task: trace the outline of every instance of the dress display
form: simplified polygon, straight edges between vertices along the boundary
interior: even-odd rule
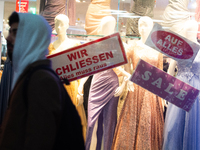
[[[111,15],[110,12],[106,11],[101,11],[104,10],[109,10],[110,8],[110,1],[112,0],[91,0],[91,4],[90,2],[86,15],[85,24],[85,30],[86,30],[88,35],[98,35],[99,25],[101,21],[102,18],[106,16],[110,16]]]
[[[199,105],[200,96],[198,96],[195,101],[194,105],[193,106],[189,112],[187,112],[170,103],[169,103],[166,116],[164,134],[164,142],[163,149],[166,150],[174,149],[175,150],[196,150],[200,149],[200,145],[199,141],[200,137],[199,131],[200,133],[200,103]],[[182,66],[178,63],[178,71],[177,78],[190,85],[200,90],[200,54],[199,52],[193,63],[192,67],[188,67]]]
[[[200,118],[199,120],[200,112],[200,106],[199,102],[200,98],[200,95],[198,95],[190,111],[188,112],[185,111],[170,103],[169,103],[166,115],[165,125],[164,132],[164,139],[163,150],[177,149],[177,150],[181,149],[182,150],[196,150],[200,149],[200,145],[199,141],[200,137],[199,131],[200,133]],[[195,88],[199,90],[200,90],[200,54],[198,51],[198,53],[192,65],[192,66],[187,67],[182,64],[177,63],[178,68],[178,72],[176,77],[184,82],[189,84]],[[185,24],[184,27],[185,37],[192,41],[197,42],[197,36],[198,24],[196,21],[192,20]]]
[[[42,9],[40,14],[45,18],[50,25],[53,31],[54,27],[54,18],[59,14],[65,14],[65,10],[66,0],[58,0],[60,1],[54,0],[48,0],[44,1],[42,0],[41,3],[44,3],[44,8],[39,8]]]
[[[188,6],[189,0],[169,0],[169,3],[165,9],[165,10],[162,16],[163,18],[162,26],[167,27],[173,28],[176,33],[181,34],[182,34],[181,31],[182,31],[184,26],[183,25],[186,21],[190,19],[190,15],[189,13]]]
[[[112,150],[126,149],[127,150],[141,150],[145,149],[160,150],[162,147],[162,140],[164,121],[163,116],[163,112],[162,101],[159,97],[139,86],[134,84],[135,89],[133,93],[129,91],[122,108],[121,113],[118,120],[113,141]],[[135,68],[140,58],[153,65],[162,70],[163,60],[162,54],[154,50],[149,47],[144,45],[141,41],[136,41],[129,45],[127,52],[127,58],[132,60],[133,69]]]
[[[153,11],[155,3],[155,0],[133,0],[134,2],[133,6],[130,11],[130,12],[135,14],[135,16],[146,16],[153,17]],[[129,18],[127,19],[126,28],[126,35],[129,36],[141,36],[139,35],[138,26],[138,22],[139,18]]]
[[[112,141],[116,124],[117,122],[117,109],[118,101],[119,97],[114,97],[115,90],[119,87],[118,78],[117,74],[112,70],[114,69],[110,69],[99,73],[94,75],[92,81],[90,89],[88,104],[88,122],[86,146],[86,150],[89,150],[91,142],[94,126],[97,120],[98,120],[97,134],[97,143],[96,150],[100,150],[101,149],[102,135],[103,137],[104,141],[103,145],[105,150],[110,150],[112,145]],[[103,136],[102,134],[104,129],[104,131],[105,135]]]

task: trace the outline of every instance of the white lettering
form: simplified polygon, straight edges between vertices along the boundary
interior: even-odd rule
[[[161,39],[156,43],[161,45],[159,46],[162,46],[162,39]]]
[[[181,89],[179,93],[176,97],[181,100],[184,100],[186,95],[187,95],[187,92]]]
[[[182,49],[179,49],[177,53],[178,55],[182,55],[183,51]]]
[[[162,80],[162,78],[158,78],[158,79],[150,84],[154,85],[158,85],[155,87],[161,88]]]
[[[177,44],[177,46],[181,46],[183,43],[184,42],[179,40]]]
[[[167,40],[170,42],[171,40],[171,35],[169,35],[164,39]]]
[[[172,50],[172,52],[176,54],[178,49],[178,47],[173,47]]]
[[[149,76],[153,75],[152,74],[150,71],[145,71],[144,75],[142,75],[142,79],[146,81],[149,80]]]
[[[169,93],[170,95],[174,93],[172,92],[170,92],[170,90],[174,85],[171,83],[170,82],[168,86],[165,90],[165,92]]]

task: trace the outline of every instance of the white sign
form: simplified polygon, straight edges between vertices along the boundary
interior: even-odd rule
[[[114,34],[101,38],[91,42],[68,49],[58,53],[47,56],[52,62],[52,67],[59,76],[61,80],[65,78],[66,78],[70,81],[72,81],[103,71],[123,65],[127,63],[127,60],[124,48],[119,33],[114,33]]]
[[[152,30],[145,43],[147,45],[160,52],[173,59],[177,61],[181,64],[183,64],[186,66],[191,66],[199,50],[200,46],[197,44],[169,30],[163,30],[161,25],[160,25],[156,23],[155,24]]]

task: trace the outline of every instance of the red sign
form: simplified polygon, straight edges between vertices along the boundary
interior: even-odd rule
[[[173,57],[175,57],[181,59],[188,59],[192,57],[193,55],[193,51],[191,47],[185,40],[178,36],[172,33],[164,31],[155,31],[151,34],[151,38],[156,47],[162,51],[163,52]]]
[[[63,51],[58,53],[47,56],[52,62],[52,67],[59,76],[61,80],[65,78],[66,78],[70,81],[76,80],[93,74],[123,65],[127,63],[127,60],[124,48],[119,33],[115,33],[115,34],[110,35],[85,44],[74,47]]]
[[[177,61],[181,64],[183,64],[186,66],[190,66],[193,62],[200,48],[200,46],[196,43],[193,42],[188,39],[169,30],[167,31],[164,30],[160,24],[155,23],[153,28],[146,41],[145,44],[154,49],[173,59]]]
[[[29,0],[16,0],[16,12],[27,13],[28,12]],[[19,8],[20,8],[20,9],[19,10]]]
[[[186,111],[190,110],[195,100],[199,93],[199,90],[170,75],[163,71],[155,67],[141,59],[138,63],[137,67],[130,80],[135,83],[153,93]]]

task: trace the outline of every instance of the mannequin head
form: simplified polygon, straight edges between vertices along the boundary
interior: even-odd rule
[[[69,24],[69,20],[67,16],[63,14],[60,14],[56,16],[54,20],[55,22],[55,29],[58,35],[64,34],[65,36],[66,32],[67,28],[68,30]]]
[[[104,36],[109,35],[113,33],[114,33],[115,30],[116,20],[114,17],[110,16],[105,16],[107,17],[103,17],[99,26],[98,34],[101,35],[106,35]]]
[[[153,27],[153,22],[151,18],[146,16],[143,16],[145,17],[141,17],[139,20],[138,25],[139,34],[140,32],[142,42],[145,43],[145,42]]]

